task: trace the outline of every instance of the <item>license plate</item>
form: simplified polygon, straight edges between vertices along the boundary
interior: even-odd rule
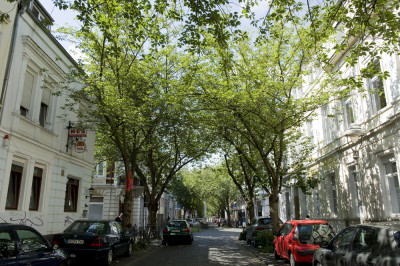
[[[180,230],[172,230],[172,232],[180,232]]]
[[[69,244],[84,244],[84,240],[71,239],[67,239],[66,243]]]

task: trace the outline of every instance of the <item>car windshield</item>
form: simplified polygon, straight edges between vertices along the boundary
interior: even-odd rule
[[[106,223],[102,222],[92,221],[76,221],[70,226],[65,230],[65,232],[72,233],[78,233],[76,234],[85,233],[100,234],[104,234],[106,231],[106,227],[107,229]]]
[[[271,222],[270,218],[262,218],[261,220],[260,218],[258,223],[261,225],[269,225]]]
[[[303,225],[299,225],[297,226],[299,241],[303,244],[318,244],[320,245],[323,241],[327,242],[334,236],[334,232],[332,227],[328,224],[305,224]]]
[[[182,228],[186,228],[187,226],[186,222],[184,221],[171,221],[169,222],[168,222],[167,226],[169,227]]]

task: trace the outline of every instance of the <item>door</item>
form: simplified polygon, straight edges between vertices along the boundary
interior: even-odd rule
[[[12,230],[1,230],[0,233],[0,265],[17,265],[17,255],[18,253],[17,244],[13,233]]]
[[[349,253],[355,233],[357,229],[356,227],[352,227],[345,229],[339,233],[336,237],[332,239],[331,246],[331,252],[327,253],[325,259],[327,265],[332,266],[339,266],[351,265],[351,254]]]
[[[359,227],[355,235],[351,249],[351,265],[358,266],[364,266],[375,265],[375,261],[379,254],[378,233],[375,228],[367,227]]]
[[[60,262],[56,256],[51,246],[41,235],[34,231],[27,229],[17,229],[16,233],[19,239],[20,249],[20,254],[18,257],[18,265],[59,265]]]
[[[277,240],[277,250],[280,256],[284,258],[288,258],[287,252],[287,248],[285,248],[285,242],[287,243],[288,236],[292,229],[293,229],[293,225],[289,223],[285,223],[281,228],[278,233]]]

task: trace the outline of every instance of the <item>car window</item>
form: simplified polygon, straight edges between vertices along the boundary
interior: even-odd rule
[[[111,234],[116,235],[120,234],[119,233],[119,231],[115,224],[111,224],[110,227],[111,231]]]
[[[378,247],[377,237],[378,235],[376,230],[372,228],[359,228],[354,238],[352,249],[353,250],[358,252],[361,251],[367,250],[371,250],[376,247]]]
[[[298,232],[299,236],[299,241],[304,244],[316,244],[320,245],[324,242],[329,242],[332,238],[334,235],[334,231],[331,225],[329,224],[299,224],[297,227]]]
[[[4,230],[6,231],[0,231],[0,258],[2,258],[15,257],[17,254],[16,242],[14,237],[12,231],[8,231]]]
[[[107,227],[105,223],[101,222],[95,222],[77,221],[79,222],[75,222],[65,230],[65,232],[78,233],[78,234],[83,233],[101,234],[105,234],[107,231]]]
[[[114,223],[115,227],[116,226],[119,233],[120,234],[124,232],[122,225],[119,223]]]
[[[171,221],[169,222],[168,222],[167,226],[170,227],[182,228],[186,228],[187,227],[187,223],[184,221]]]
[[[258,224],[261,225],[270,225],[271,221],[270,218],[262,218],[261,220],[260,218]]]
[[[350,247],[356,228],[348,228],[337,235],[332,241],[332,251],[339,253],[344,253],[348,251]]]
[[[21,246],[21,249],[24,254],[31,254],[40,253],[48,250],[49,248],[48,244],[44,238],[40,235],[33,231],[24,229],[18,229],[20,230],[16,230],[16,232],[19,238]]]
[[[290,233],[292,230],[294,226],[292,224],[288,223],[287,223],[283,225],[280,230],[279,233],[280,236],[285,236],[289,234],[290,234]]]
[[[396,248],[399,249],[400,249],[400,231],[398,231],[394,233],[394,237],[396,244]]]

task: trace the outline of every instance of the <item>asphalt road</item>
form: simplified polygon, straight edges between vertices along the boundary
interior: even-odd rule
[[[288,263],[282,260],[277,261],[273,259],[273,254],[260,253],[257,249],[249,245],[244,241],[238,241],[239,235],[242,230],[241,228],[221,228],[214,226],[210,226],[210,228],[198,233],[194,233],[194,240],[192,245],[180,245],[162,246],[160,242],[154,243],[149,247],[144,250],[136,251],[130,258],[122,257],[115,258],[112,264],[114,266],[125,266],[129,265],[154,266],[160,265],[165,266],[186,266],[243,265],[268,265],[272,266],[279,265],[288,265]]]

